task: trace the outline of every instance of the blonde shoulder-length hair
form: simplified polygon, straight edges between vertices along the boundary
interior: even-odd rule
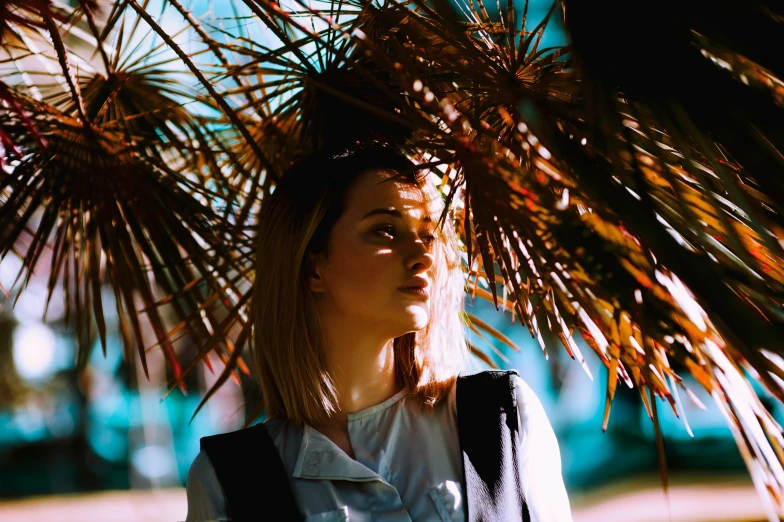
[[[267,418],[286,418],[301,426],[303,422],[314,424],[336,413],[337,397],[333,381],[325,366],[324,343],[314,298],[307,285],[307,262],[309,253],[319,253],[326,249],[330,231],[345,209],[347,191],[359,174],[372,169],[394,170],[403,179],[419,187],[425,196],[429,213],[436,224],[444,207],[443,199],[430,178],[399,150],[377,146],[359,147],[338,153],[316,152],[299,160],[287,170],[262,207],[259,216],[254,285],[250,309],[252,318],[251,357],[255,377],[261,389]],[[429,324],[422,330],[405,334],[393,340],[397,378],[412,394],[408,397],[429,414],[446,397],[459,372],[468,367],[469,359],[463,321],[464,277],[456,236],[451,220],[447,217],[436,232]]]

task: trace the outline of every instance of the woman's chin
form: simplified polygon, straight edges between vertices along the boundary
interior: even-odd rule
[[[422,306],[415,305],[407,306],[405,311],[407,318],[406,322],[409,329],[417,331],[423,329],[428,325],[429,319],[429,310]]]

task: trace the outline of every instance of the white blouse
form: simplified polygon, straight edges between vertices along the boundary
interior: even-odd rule
[[[300,510],[306,522],[325,522],[340,521],[359,522],[464,521],[461,455],[456,422],[456,386],[453,385],[447,400],[438,405],[432,418],[407,405],[407,392],[403,390],[379,404],[348,415],[348,435],[357,460],[352,459],[328,438],[306,423],[302,429],[285,420],[268,420],[265,424],[280,454]],[[521,431],[520,467],[524,493],[533,522],[571,522],[570,506],[562,478],[560,452],[556,438],[539,399],[528,385],[518,375],[514,377]],[[215,472],[205,452],[201,450],[192,464],[186,480],[188,511],[186,522],[229,522],[225,499]]]

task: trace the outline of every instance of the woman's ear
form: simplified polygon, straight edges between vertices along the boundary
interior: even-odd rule
[[[314,254],[309,251],[306,255],[306,264],[307,270],[308,286],[312,292],[321,293],[326,292],[324,281],[321,277],[320,272],[322,268],[323,255],[319,254]]]

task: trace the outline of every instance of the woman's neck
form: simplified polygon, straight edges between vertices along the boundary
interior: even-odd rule
[[[383,339],[367,329],[358,328],[356,324],[342,328],[334,323],[327,326],[325,333],[325,357],[327,369],[332,377],[337,394],[337,412],[329,420],[321,424],[347,430],[347,414],[362,410],[380,403],[399,392],[403,385],[396,379],[393,339]]]
[[[396,377],[393,344],[393,339],[383,344],[374,346],[358,344],[345,345],[338,349],[327,350],[327,368],[331,375],[337,392],[339,413],[343,415],[356,412],[380,403],[397,393],[399,389]]]
[[[336,335],[334,327],[327,336],[326,357],[326,364],[335,385],[338,400],[337,412],[327,419],[313,424],[314,428],[327,437],[353,459],[356,458],[349,438],[347,414],[356,412],[383,402],[400,390],[396,377],[393,344],[393,338],[385,342],[372,341],[372,336],[360,337],[356,328],[344,335]]]

